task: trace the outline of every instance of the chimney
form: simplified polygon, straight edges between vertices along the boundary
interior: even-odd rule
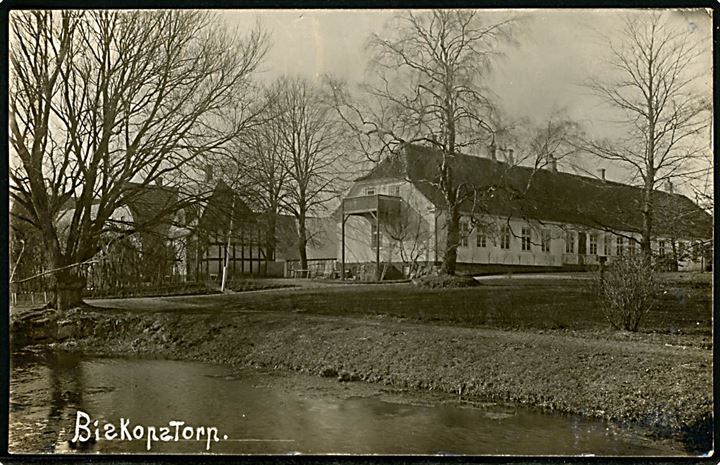
[[[671,194],[674,192],[673,183],[669,180],[667,180],[666,187],[666,191]]]
[[[557,161],[553,155],[551,153],[548,157],[549,159],[550,171],[554,173],[557,173]]]
[[[211,182],[213,179],[213,169],[212,165],[208,164],[205,167],[205,182]]]
[[[599,171],[601,176],[601,179],[604,183],[606,180],[606,169],[604,168],[602,168],[597,171]]]
[[[158,176],[156,179],[156,184],[158,187],[162,187],[163,185],[163,180],[162,176]]]
[[[514,150],[512,149],[507,149],[507,160],[508,164],[513,165],[514,163]]]

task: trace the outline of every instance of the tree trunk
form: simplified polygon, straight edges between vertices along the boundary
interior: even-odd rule
[[[275,259],[276,247],[276,216],[275,212],[270,212],[267,217],[268,218],[267,223],[265,243],[266,247],[266,271],[267,269],[267,263]]]
[[[649,173],[645,188],[643,193],[644,195],[642,212],[643,226],[642,224],[641,248],[643,259],[649,263],[652,258],[651,241],[653,231],[652,216],[653,209],[652,186],[653,182],[650,178],[651,173]]]
[[[306,250],[307,242],[307,237],[305,221],[305,216],[301,214],[298,218],[298,248],[300,257],[301,265],[301,270],[307,270],[307,254]]]
[[[86,277],[80,273],[78,267],[74,267],[69,269],[59,271],[54,274],[53,284],[53,288],[54,295],[51,301],[52,306],[59,310],[66,310],[78,307],[83,305],[83,299],[82,295],[86,285]]]
[[[679,258],[677,248],[677,244],[675,240],[676,239],[671,239],[670,243],[671,245],[672,254],[672,258],[669,271],[676,272],[677,272],[679,268],[678,261],[679,263]]]
[[[455,275],[457,258],[457,250],[459,243],[459,231],[460,215],[456,207],[451,207],[448,212],[448,216],[446,220],[446,232],[447,230],[446,245],[441,270],[442,274]]]

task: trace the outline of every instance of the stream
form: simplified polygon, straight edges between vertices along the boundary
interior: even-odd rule
[[[268,372],[197,362],[126,358],[100,358],[82,354],[50,351],[13,354],[11,367],[9,448],[12,453],[47,453],[76,452],[67,441],[73,438],[79,411],[88,415],[80,418],[81,433],[95,434],[92,421],[99,421],[99,440],[83,446],[82,453],[285,454],[402,454],[617,455],[687,455],[679,442],[650,440],[644,431],[621,428],[583,417],[551,414],[521,406],[467,401],[448,395],[395,389],[367,383],[349,383],[291,373]],[[159,436],[162,427],[170,428],[170,439],[147,441],[152,426]],[[109,424],[116,428],[119,437],[107,439],[102,428]],[[141,426],[146,434],[141,439],[133,438],[132,428]],[[122,421],[126,422],[131,439],[120,435]],[[183,438],[185,427],[195,427],[192,438]]]

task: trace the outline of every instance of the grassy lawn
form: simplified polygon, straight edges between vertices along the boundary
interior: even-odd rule
[[[242,295],[220,295],[194,300],[190,296],[182,301],[197,304],[197,310],[214,312],[242,310],[291,312],[311,314],[360,317],[385,315],[419,322],[455,324],[465,326],[485,326],[506,329],[604,329],[608,328],[588,279],[502,278],[484,281],[481,286],[461,289],[420,289],[410,284],[324,287]],[[710,277],[704,281],[663,278],[658,305],[642,322],[640,331],[710,335],[712,316]]]

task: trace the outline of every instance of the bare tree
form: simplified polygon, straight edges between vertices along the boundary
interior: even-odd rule
[[[668,13],[654,12],[641,18],[636,15],[628,15],[620,33],[609,39],[610,51],[607,76],[594,78],[587,83],[588,88],[620,114],[624,134],[615,140],[589,141],[584,148],[598,157],[625,165],[641,184],[643,190],[641,250],[646,258],[650,257],[654,229],[653,216],[655,207],[652,193],[663,181],[690,176],[696,168],[693,161],[703,156],[705,144],[699,142],[701,134],[709,125],[709,98],[697,93],[696,86],[700,74],[695,71],[698,61],[704,54],[703,48],[688,31],[675,28],[668,22]]]
[[[447,238],[442,265],[443,272],[454,275],[459,238],[460,205],[476,195],[473,186],[455,182],[452,160],[457,153],[490,141],[496,128],[493,124],[495,109],[490,92],[484,84],[489,71],[503,44],[509,41],[514,19],[487,22],[482,12],[463,10],[436,10],[417,14],[410,12],[397,15],[388,26],[387,38],[374,34],[368,43],[377,82],[364,86],[366,98],[375,104],[373,112],[364,112],[349,103],[344,93],[335,85],[335,101],[344,119],[354,131],[360,143],[365,138],[375,137],[379,142],[379,152],[390,151],[402,143],[422,143],[438,149],[442,155],[436,177],[429,181],[441,192],[445,200]],[[366,141],[364,147],[371,145]]]
[[[338,185],[339,164],[343,156],[342,143],[342,129],[332,108],[325,103],[317,90],[307,81],[298,77],[282,77],[275,83],[272,92],[276,97],[277,112],[276,128],[279,133],[280,162],[287,176],[285,193],[282,197],[283,208],[291,213],[297,221],[298,235],[298,248],[302,269],[307,269],[307,245],[309,238],[306,218],[324,207],[328,201],[336,198],[342,186]]]
[[[16,12],[11,17],[10,142],[16,159],[10,164],[11,200],[21,205],[27,214],[13,219],[27,222],[41,232],[54,282],[54,305],[62,310],[81,303],[85,279],[78,265],[93,258],[102,246],[100,237],[109,230],[118,232],[111,220],[114,211],[147,186],[164,177],[180,177],[193,160],[222,146],[248,126],[255,115],[248,111],[244,94],[250,77],[267,50],[264,32],[256,28],[243,41],[228,35],[212,13],[189,11]],[[71,204],[73,208],[66,235],[60,234],[54,220]]]
[[[278,97],[272,89],[266,89],[263,96],[264,117],[261,123],[234,141],[232,145],[231,161],[242,192],[252,206],[262,212],[264,217],[266,256],[266,261],[274,259],[277,245],[276,229],[278,216],[283,207],[282,201],[286,193],[289,173],[283,161],[282,145],[283,141],[277,101]]]
[[[400,259],[409,271],[407,276],[414,277],[418,276],[423,272],[421,263],[423,256],[427,262],[427,257],[430,250],[430,244],[433,238],[433,231],[429,224],[425,221],[418,211],[408,203],[404,203],[396,213],[385,221],[384,230],[390,240],[389,258],[392,262],[393,252],[397,251]]]

